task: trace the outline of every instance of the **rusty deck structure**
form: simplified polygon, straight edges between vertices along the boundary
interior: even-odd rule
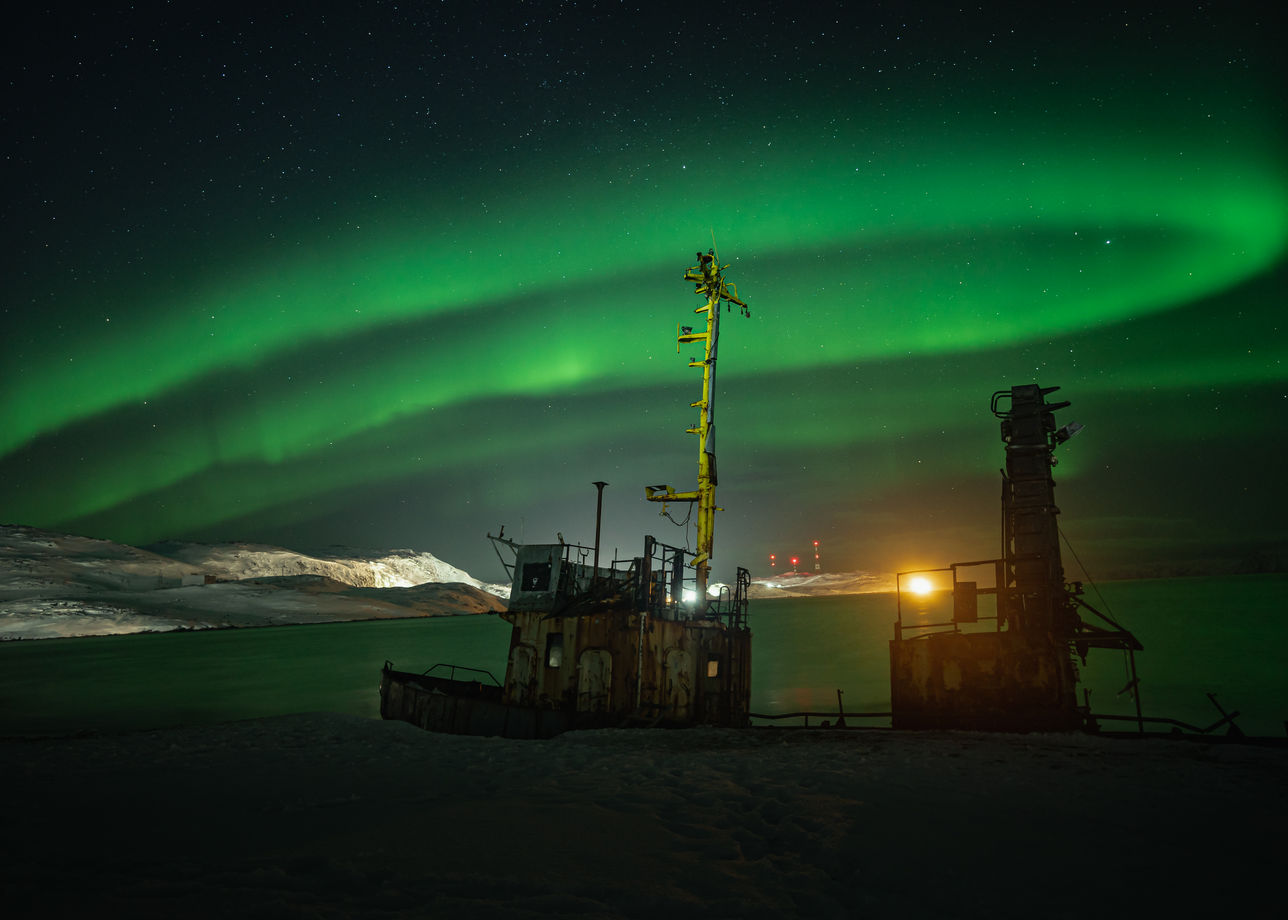
[[[749,573],[740,568],[737,584],[698,604],[693,589],[692,554],[646,537],[643,555],[599,568],[583,560],[591,548],[565,544],[518,545],[501,540],[515,551],[510,609],[501,615],[512,627],[505,679],[452,666],[433,668],[421,674],[396,671],[387,662],[381,680],[381,717],[403,720],[433,731],[543,739],[573,729],[618,726],[684,726],[701,724],[738,727],[749,724],[751,634],[747,620]]]

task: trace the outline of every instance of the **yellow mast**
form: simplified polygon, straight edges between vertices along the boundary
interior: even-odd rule
[[[647,500],[658,502],[696,502],[698,506],[697,551],[693,564],[696,574],[696,591],[699,605],[705,602],[713,551],[715,514],[719,509],[715,503],[716,471],[714,424],[715,375],[721,300],[739,304],[741,314],[749,317],[749,307],[736,296],[736,286],[724,284],[723,273],[729,265],[720,265],[714,247],[707,254],[697,253],[698,265],[690,267],[684,277],[696,285],[695,292],[705,296],[706,302],[693,312],[707,314],[706,332],[694,332],[692,327],[680,326],[677,337],[677,354],[682,343],[704,342],[703,360],[690,359],[689,366],[703,369],[702,398],[690,406],[699,409],[698,425],[686,430],[699,436],[698,487],[696,491],[677,492],[667,485],[645,487]]]

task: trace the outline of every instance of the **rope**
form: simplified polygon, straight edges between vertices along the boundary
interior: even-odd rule
[[[1107,602],[1101,593],[1098,587],[1081,561],[1069,540],[1061,528],[1057,525],[1057,530],[1075,561],[1082,572],[1087,583],[1090,584],[1093,590],[1108,614],[1116,620]]]

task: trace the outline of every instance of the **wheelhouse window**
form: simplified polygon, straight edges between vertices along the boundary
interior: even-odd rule
[[[720,657],[713,655],[709,655],[707,663],[706,676],[710,678],[718,677],[720,674]]]
[[[548,589],[552,572],[552,565],[548,562],[542,563],[525,563],[522,573],[521,586],[522,591],[542,591]]]

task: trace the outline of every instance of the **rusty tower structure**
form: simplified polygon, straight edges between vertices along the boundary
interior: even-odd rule
[[[1136,637],[1083,599],[1081,582],[1065,582],[1054,484],[1055,449],[1084,427],[1075,422],[1058,427],[1054,414],[1071,403],[1046,401],[1058,388],[1026,384],[993,393],[990,408],[999,421],[1007,465],[1002,472],[1002,542],[1000,558],[958,563],[930,572],[951,573],[952,617],[948,623],[904,618],[901,579],[912,572],[897,574],[898,617],[890,646],[892,721],[895,728],[936,728],[1022,731],[1074,729],[1086,723],[1090,712],[1076,700],[1078,673],[1075,656],[1084,660],[1091,647],[1118,648],[1128,652],[1135,687],[1134,652],[1142,648]],[[980,614],[979,596],[995,596],[995,614]],[[1090,613],[1105,625],[1082,618],[1081,612]]]
[[[1083,427],[1075,422],[1057,429],[1054,412],[1070,405],[1068,401],[1048,403],[1045,397],[1060,387],[1018,386],[992,394],[990,409],[1001,421],[1001,437],[1006,446],[1002,498],[1003,520],[1002,549],[1006,589],[1003,627],[1030,635],[1051,635],[1069,639],[1076,630],[1078,618],[1066,586],[1062,562],[1053,473],[1055,448]]]

